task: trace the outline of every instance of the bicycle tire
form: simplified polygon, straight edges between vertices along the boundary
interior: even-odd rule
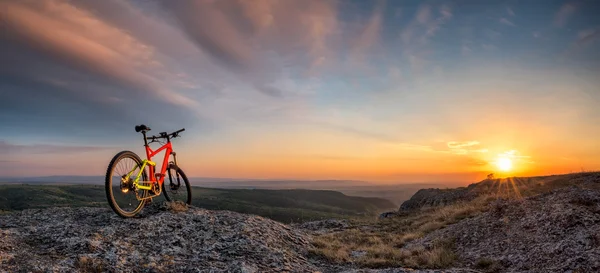
[[[138,203],[132,211],[126,211],[122,209],[117,202],[115,195],[113,191],[113,178],[115,169],[118,165],[118,163],[127,158],[132,160],[139,168],[143,165],[142,161],[138,155],[130,151],[122,151],[115,155],[108,166],[106,173],[105,182],[105,188],[108,202],[113,211],[120,216],[124,218],[129,218],[134,216],[142,210],[145,204],[145,200],[138,200],[136,199]],[[142,181],[147,181],[147,174],[145,169],[142,173]],[[146,190],[141,190],[141,196],[146,198],[148,191]],[[118,181],[121,188],[122,186],[122,182]],[[134,191],[128,193],[138,194]]]
[[[192,195],[191,186],[187,177],[183,171],[178,166],[174,165],[170,165],[167,169],[168,179],[169,184],[168,187],[166,178],[162,185],[162,190],[166,200],[170,202],[178,200],[176,197],[177,191],[181,186],[181,179],[184,182],[187,193],[181,195],[181,197],[186,199],[184,202],[189,205],[191,205],[192,199]],[[177,188],[174,193],[171,186],[172,184],[176,184]],[[178,201],[183,201],[182,199]]]

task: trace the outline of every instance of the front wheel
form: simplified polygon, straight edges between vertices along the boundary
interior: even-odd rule
[[[122,151],[113,157],[107,169],[105,180],[105,188],[108,202],[113,211],[122,217],[133,217],[143,208],[144,204],[143,198],[148,196],[148,191],[137,189],[133,182],[139,177],[138,181],[148,181],[147,174],[145,170],[140,171],[143,165],[142,160],[134,153],[130,151]]]
[[[165,179],[162,188],[164,195],[167,201],[181,201],[191,205],[192,198],[191,187],[188,179],[184,172],[176,165],[170,165],[167,170],[168,179]]]

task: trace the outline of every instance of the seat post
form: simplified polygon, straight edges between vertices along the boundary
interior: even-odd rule
[[[144,146],[148,146],[147,140],[146,137],[146,131],[142,131],[144,142]]]

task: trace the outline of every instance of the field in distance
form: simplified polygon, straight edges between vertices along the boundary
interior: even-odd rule
[[[349,196],[337,191],[323,190],[300,190],[296,189],[282,190],[252,189],[221,189],[193,187],[193,205],[211,210],[226,210],[263,216],[285,223],[300,222],[334,218],[377,217],[380,212],[398,209],[396,205],[388,200],[375,197],[363,197]],[[104,185],[61,185],[5,184],[0,186],[0,211],[7,212],[26,209],[65,206],[80,207],[84,206],[99,207],[109,207],[106,198]],[[154,202],[164,202],[164,197],[154,198]]]

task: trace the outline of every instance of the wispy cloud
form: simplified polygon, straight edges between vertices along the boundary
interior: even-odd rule
[[[489,149],[480,148],[480,143],[477,141],[465,141],[461,142],[455,141],[446,142],[444,146],[437,145],[437,143],[432,145],[426,145],[407,143],[398,143],[393,146],[406,150],[411,150],[429,152],[448,154],[461,155],[465,155],[475,153],[477,154],[482,153],[487,153]]]
[[[531,156],[523,155],[518,151],[516,150],[511,150],[498,154],[498,158],[507,158],[525,163],[533,163],[535,162],[531,160]]]
[[[443,5],[435,6],[427,4],[421,4],[411,21],[400,33],[400,41],[404,44],[403,53],[408,60],[413,74],[418,74],[422,73],[428,63],[428,59],[430,43],[442,26],[450,20],[453,16],[451,6],[447,5]]]
[[[508,15],[509,13],[509,15],[514,17],[515,15],[515,14],[512,8],[508,7],[506,8]]]
[[[501,23],[505,25],[511,26],[515,27],[513,26],[517,26],[514,23],[506,18],[502,18],[498,21]]]
[[[380,40],[380,34],[382,26],[383,14],[385,7],[385,2],[378,2],[378,4],[374,10],[369,20],[364,27],[357,38],[353,48],[353,55],[359,59],[358,61],[363,61],[364,53],[375,45],[378,45]]]
[[[469,154],[472,153],[487,153],[488,151],[489,150],[483,148],[479,148],[481,142],[477,141],[461,141],[463,142],[455,141],[451,141],[446,143],[447,147],[449,148],[449,152],[456,154],[463,155]]]
[[[470,147],[475,146],[481,144],[477,141],[465,141],[463,142],[451,141],[447,143],[447,146],[452,149]]]
[[[568,49],[565,51],[561,57],[562,58],[575,55],[579,53],[587,48],[592,45],[600,39],[600,27],[591,28],[582,30],[578,32],[576,39],[572,42]]]
[[[589,44],[600,38],[600,27],[595,27],[597,28],[592,28],[583,30],[578,33],[578,39],[576,40],[576,44],[580,46],[584,46]]]
[[[566,25],[570,17],[575,13],[577,9],[577,5],[573,2],[568,2],[564,4],[560,7],[560,8],[555,15],[554,21],[554,25],[560,27],[562,27]]]

